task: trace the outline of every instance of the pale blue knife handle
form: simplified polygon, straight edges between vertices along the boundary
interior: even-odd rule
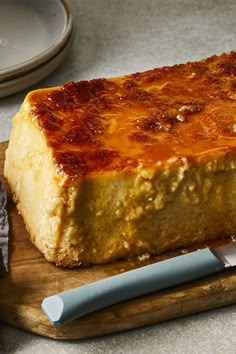
[[[214,255],[210,249],[204,249],[202,250],[193,252],[143,267],[97,281],[44,299],[42,304],[42,308],[47,317],[55,326],[59,326],[72,320],[110,305],[117,303],[139,296],[163,289],[192,280],[214,273],[224,269],[224,263]]]

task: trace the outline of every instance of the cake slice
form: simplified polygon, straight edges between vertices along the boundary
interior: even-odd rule
[[[155,254],[236,233],[236,51],[201,61],[157,69],[116,78],[66,83],[60,87],[36,90],[29,93],[13,121],[13,127],[7,152],[4,172],[12,191],[18,209],[23,218],[31,240],[48,260],[62,266],[70,267],[93,264],[100,264],[124,258]]]

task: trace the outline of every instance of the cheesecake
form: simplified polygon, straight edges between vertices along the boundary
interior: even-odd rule
[[[216,56],[196,62],[163,67],[114,78],[65,83],[59,87],[40,89],[30,92],[13,120],[13,126],[6,155],[4,173],[10,186],[16,206],[24,221],[30,239],[47,260],[60,266],[73,267],[84,265],[101,264],[134,257],[145,257],[231,235],[236,235],[236,51]]]

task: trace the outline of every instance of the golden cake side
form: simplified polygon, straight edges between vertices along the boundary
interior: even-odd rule
[[[60,232],[64,211],[64,202],[68,199],[66,193],[63,189],[59,190],[60,176],[55,176],[55,169],[50,151],[47,146],[44,136],[37,130],[32,121],[29,112],[29,105],[26,100],[14,118],[13,129],[11,133],[11,137],[7,151],[4,172],[13,193],[13,198],[17,205],[17,209],[22,216],[30,236],[31,240],[45,256],[49,260],[53,260],[53,255],[57,246],[57,239]]]
[[[98,264],[139,255],[149,255],[236,233],[236,209],[234,201],[236,192],[235,131],[236,107],[235,102],[235,52],[198,62],[159,69],[113,79],[101,79],[67,84],[57,88],[34,91],[28,95],[20,111],[14,119],[14,125],[6,157],[5,172],[32,240],[48,260],[64,266],[76,266],[82,264]]]

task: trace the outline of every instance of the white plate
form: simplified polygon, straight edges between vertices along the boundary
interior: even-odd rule
[[[65,44],[71,34],[72,26],[72,19],[69,10],[64,1],[58,0],[42,0],[38,1],[20,0],[0,0],[0,82],[7,80],[31,70],[47,61],[58,53]]]
[[[59,67],[65,58],[73,42],[74,38],[74,32],[73,30],[69,39],[65,45],[61,50],[61,51],[48,61],[42,65],[41,65],[32,71],[12,79],[4,81],[5,82],[0,82],[0,98],[5,97],[20,91],[42,80]]]

